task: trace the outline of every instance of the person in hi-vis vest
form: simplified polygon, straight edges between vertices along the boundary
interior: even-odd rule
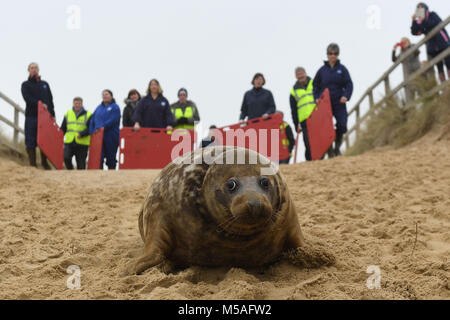
[[[86,160],[90,143],[89,125],[92,114],[90,111],[86,111],[83,106],[83,99],[77,96],[73,101],[73,108],[66,112],[64,118],[61,128],[64,133],[64,160],[66,169],[73,170],[72,158],[75,156],[78,171],[86,168]]]
[[[194,102],[187,100],[188,94],[187,89],[181,88],[178,92],[179,101],[171,105],[171,109],[175,119],[174,129],[189,129],[194,130],[194,123],[200,121],[200,118],[198,110]]]
[[[303,139],[305,146],[305,158],[307,161],[311,161],[311,156],[308,133],[306,121],[311,115],[315,108],[316,104],[313,93],[313,80],[307,76],[305,69],[301,67],[296,67],[295,73],[297,80],[290,92],[290,106],[294,125],[297,132],[300,124],[303,135]]]
[[[289,164],[290,160],[292,156],[293,150],[295,146],[295,140],[293,132],[291,127],[287,122],[283,120],[283,122],[280,126],[280,130],[285,132],[287,137],[282,139],[282,143],[283,147],[287,147],[289,152],[289,157],[284,159],[280,159],[279,164]],[[282,111],[278,110],[277,109],[276,113],[280,113],[283,117],[284,120],[284,114]]]

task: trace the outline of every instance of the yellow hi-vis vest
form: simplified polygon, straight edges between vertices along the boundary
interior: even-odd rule
[[[183,117],[188,119],[193,118],[193,109],[191,106],[187,106],[185,109],[184,114],[181,107],[174,107],[172,108],[172,112],[174,115],[176,121],[181,118]],[[175,129],[194,129],[194,125],[186,124],[175,125]]]
[[[81,145],[90,146],[90,135],[84,137],[78,138],[78,134],[87,129],[87,122],[92,115],[92,113],[88,111],[84,115],[77,118],[75,113],[72,108],[71,110],[67,111],[65,115],[66,122],[67,128],[64,138],[64,143],[67,144],[73,143],[74,139],[77,144]]]
[[[313,94],[313,80],[311,79],[308,84],[306,89],[296,89],[295,91],[293,87],[291,90],[291,94],[297,102],[297,106],[298,118],[299,123],[304,121],[309,118],[311,114],[315,109],[316,105]]]
[[[289,141],[287,138],[287,137],[282,139],[282,146],[286,148],[289,148]],[[283,130],[285,131],[288,125],[288,123],[284,121],[280,126],[280,130],[283,131]],[[290,156],[292,156],[292,152],[291,151]]]

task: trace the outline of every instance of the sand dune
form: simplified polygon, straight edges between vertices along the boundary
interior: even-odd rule
[[[140,276],[120,277],[120,272],[126,263],[141,254],[142,246],[137,224],[137,214],[149,186],[157,171],[85,172],[48,172],[21,166],[7,159],[0,159],[0,298],[5,299],[440,299],[450,299],[450,140],[429,136],[411,146],[398,150],[381,149],[359,156],[282,167],[297,209],[298,217],[307,240],[323,242],[333,251],[337,259],[337,265],[315,269],[300,269],[282,260],[262,272],[232,268],[209,269],[192,267],[174,274],[167,275],[154,268]],[[69,276],[66,270],[71,264],[81,267],[81,289],[69,290],[65,284]],[[370,274],[365,272],[370,265],[379,266],[381,273],[381,288],[370,290],[365,286]]]

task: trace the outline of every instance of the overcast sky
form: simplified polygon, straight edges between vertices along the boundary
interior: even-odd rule
[[[203,128],[213,124],[222,126],[237,122],[244,93],[251,88],[250,82],[255,72],[263,72],[267,81],[266,86],[274,95],[277,108],[285,112],[285,117],[291,123],[289,104],[289,91],[295,81],[294,70],[296,66],[304,66],[310,76],[314,76],[326,57],[326,46],[331,42],[337,42],[341,48],[341,61],[349,70],[354,82],[354,94],[348,108],[392,64],[390,55],[393,46],[403,36],[409,36],[415,43],[422,38],[410,36],[411,17],[418,1],[365,0],[330,1],[218,0],[149,1],[57,0],[23,1],[1,0],[0,5],[1,57],[0,62],[0,90],[21,105],[25,106],[20,90],[21,83],[27,78],[27,66],[32,60],[39,63],[43,80],[49,81],[54,97],[57,121],[61,123],[65,111],[71,107],[73,97],[82,96],[87,109],[93,111],[101,101],[101,91],[107,88],[112,90],[122,110],[129,89],[136,88],[143,94],[150,79],[156,78],[160,81],[166,97],[171,103],[175,102],[178,88],[187,87],[189,98],[196,102],[199,109]],[[444,19],[450,14],[450,0],[433,0],[426,3]],[[10,118],[9,107],[0,100],[0,113]],[[81,11],[78,25],[76,8]],[[400,80],[401,70],[392,81]]]

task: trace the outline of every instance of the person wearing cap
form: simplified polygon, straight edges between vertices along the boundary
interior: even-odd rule
[[[419,35],[424,34],[426,35],[442,22],[442,19],[434,12],[430,12],[429,8],[425,3],[421,2],[416,6],[416,12],[412,17],[412,22],[411,31],[412,35]],[[450,46],[450,38],[444,27],[432,38],[427,43],[427,53],[430,60],[437,56]],[[447,68],[447,75],[450,80],[450,56],[447,56],[444,60],[440,61],[436,64],[438,70],[440,82],[444,82],[446,78],[444,70],[444,61]]]
[[[67,170],[73,170],[72,158],[75,156],[77,166],[77,170],[82,170],[86,169],[86,160],[90,143],[90,139],[89,128],[92,114],[90,111],[86,111],[83,105],[83,100],[79,97],[75,97],[73,101],[73,107],[65,114],[64,119],[61,125],[61,129],[65,135],[64,136],[64,162]]]
[[[185,88],[181,88],[178,92],[178,96],[179,100],[175,103],[171,105],[171,110],[175,120],[174,129],[188,129],[193,130],[195,122],[200,121],[199,113],[195,103],[192,101],[187,99],[188,93]]]
[[[266,82],[264,76],[260,73],[256,73],[253,78],[252,82],[253,88],[245,93],[242,105],[241,107],[240,122],[245,122],[245,117],[249,120],[260,117],[266,118],[271,114],[275,113],[276,109],[274,99],[272,93],[268,90],[263,88]]]
[[[347,113],[346,104],[351,98],[353,91],[353,83],[348,70],[340,61],[338,58],[340,51],[339,46],[332,42],[327,48],[328,61],[324,61],[324,65],[317,72],[313,81],[313,92],[317,105],[320,101],[320,98],[325,89],[329,89],[333,115],[336,121],[336,136],[334,148],[331,146],[327,152],[329,158],[341,155],[340,149],[343,139],[344,134],[347,132]]]
[[[306,120],[310,117],[316,106],[313,91],[313,81],[307,74],[303,67],[296,67],[295,73],[297,80],[290,92],[290,107],[294,125],[296,132],[298,132],[300,126],[302,130],[304,144],[305,146],[305,158],[307,162],[312,160],[311,156],[308,133],[306,122]]]

